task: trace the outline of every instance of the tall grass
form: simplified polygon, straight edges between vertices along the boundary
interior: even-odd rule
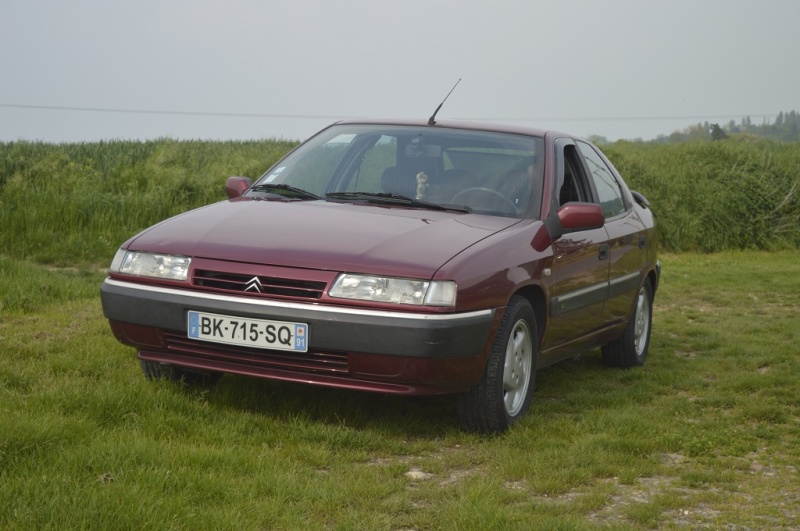
[[[274,141],[222,142],[157,140],[145,142],[116,141],[95,143],[55,145],[23,142],[0,144],[0,247],[2,253],[37,262],[63,264],[108,261],[120,244],[139,231],[163,219],[192,208],[224,199],[223,183],[229,175],[257,177],[278,158],[292,147],[295,143]]]
[[[770,250],[800,247],[800,144],[777,143],[740,137],[716,142],[689,142],[681,144],[647,144],[618,142],[603,149],[631,187],[646,195],[658,217],[662,245],[665,250],[710,252],[733,249],[755,249]]]
[[[36,262],[63,265],[78,263],[107,263],[119,245],[137,232],[157,222],[188,209],[224,199],[223,183],[230,174],[257,177],[296,143],[284,141],[219,142],[158,140],[143,142],[119,141],[56,145],[24,142],[0,143],[0,254]],[[619,142],[603,148],[632,188],[647,195],[657,216],[663,250],[712,252],[730,249],[787,249],[800,247],[800,144],[784,144],[735,137],[724,141],[660,145]]]

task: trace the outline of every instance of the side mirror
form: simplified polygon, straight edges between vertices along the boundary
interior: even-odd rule
[[[245,177],[238,177],[234,176],[228,178],[226,182],[225,189],[226,194],[229,199],[233,199],[239,197],[248,189],[252,186],[252,179]]]
[[[650,203],[649,202],[644,195],[636,191],[631,190],[630,192],[632,196],[633,196],[635,200],[641,207],[645,208],[649,207]]]
[[[570,202],[558,209],[558,218],[562,228],[565,233],[599,228],[603,227],[605,220],[601,206],[594,203]]]

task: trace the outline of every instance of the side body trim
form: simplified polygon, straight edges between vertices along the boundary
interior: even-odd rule
[[[550,316],[554,317],[592,305],[637,289],[641,281],[641,273],[637,271],[603,282],[552,298],[550,306]]]

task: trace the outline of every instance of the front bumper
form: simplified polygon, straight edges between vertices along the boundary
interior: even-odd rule
[[[491,332],[496,326],[496,311],[491,309],[453,314],[418,313],[361,309],[240,297],[129,282],[107,278],[100,291],[103,309],[119,340],[138,348],[141,358],[198,368],[328,385],[393,392],[431,392],[468,388],[476,382],[482,372]],[[333,376],[339,383],[330,380],[331,376],[314,376],[318,371],[280,368],[265,370],[251,368],[237,369],[228,363],[202,360],[184,352],[177,356],[164,337],[185,338],[187,331],[187,314],[188,310],[254,318],[307,323],[309,327],[309,356],[331,353],[347,355],[347,370]],[[395,390],[387,385],[347,384],[353,378],[368,381],[401,383],[402,389]],[[221,352],[224,347],[211,343],[203,343],[202,347]],[[249,357],[260,363],[259,352],[252,349],[238,349],[250,350]],[[292,356],[302,357],[307,355],[298,353]]]

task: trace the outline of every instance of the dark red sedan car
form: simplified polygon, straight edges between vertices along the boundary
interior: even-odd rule
[[[401,394],[456,394],[462,427],[476,431],[504,431],[529,408],[536,369],[599,346],[606,364],[627,367],[643,364],[648,351],[653,300],[660,274],[654,217],[644,197],[629,190],[607,158],[592,143],[558,132],[460,122],[347,121],[326,128],[285,156],[253,184],[248,178],[231,177],[226,185],[228,200],[182,214],[147,229],[121,245],[101,290],[104,312],[118,340],[136,349],[147,377],[211,381],[225,373],[359,390]]]

